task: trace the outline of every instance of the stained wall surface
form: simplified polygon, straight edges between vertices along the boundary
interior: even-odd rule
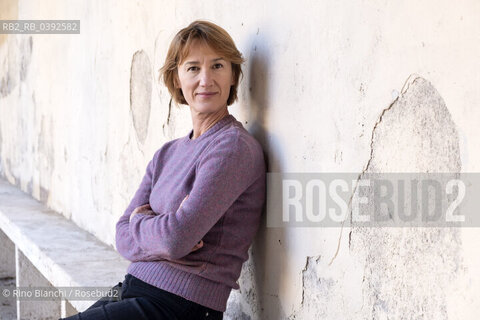
[[[166,88],[158,81],[158,72],[174,33],[196,19],[208,19],[222,26],[231,34],[247,61],[237,103],[228,109],[261,143],[267,156],[269,172],[473,172],[480,171],[480,107],[480,59],[480,3],[476,1],[293,1],[99,1],[18,1],[0,1],[0,19],[80,19],[82,32],[76,35],[0,35],[0,175],[104,241],[113,246],[115,224],[128,205],[154,152],[166,141],[186,135],[192,126],[188,108],[172,104]],[[264,221],[242,271],[239,290],[231,293],[226,319],[474,319],[480,306],[480,256],[476,245],[480,240],[480,228],[435,229],[289,228],[267,228]]]

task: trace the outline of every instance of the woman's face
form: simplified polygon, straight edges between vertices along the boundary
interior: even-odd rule
[[[234,83],[231,62],[226,60],[219,55],[208,46],[199,41],[195,40],[190,47],[189,54],[178,67],[178,78],[175,84],[177,88],[181,88],[184,97],[191,109],[197,114],[214,113],[227,107],[227,102],[230,92],[230,88]]]

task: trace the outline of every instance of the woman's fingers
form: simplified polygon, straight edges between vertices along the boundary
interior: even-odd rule
[[[150,211],[152,209],[150,205],[151,204],[146,204],[141,206],[140,205],[139,212],[147,211]]]
[[[182,201],[179,207],[180,208],[181,208],[183,204],[187,199],[189,197],[188,193],[186,196]]]
[[[203,240],[201,240],[192,248],[191,252],[193,252],[203,247]]]
[[[133,210],[130,216],[129,221],[131,221],[134,215],[141,213],[150,214],[155,214],[152,210],[150,206],[150,204],[145,204],[143,205],[138,207]],[[151,211],[151,213],[148,212]]]
[[[134,212],[133,210],[132,214],[139,213],[145,211],[151,210],[150,204],[148,203],[149,204],[145,204],[138,207],[134,209]]]

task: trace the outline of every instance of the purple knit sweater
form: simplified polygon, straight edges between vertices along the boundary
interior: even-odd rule
[[[248,259],[248,250],[258,229],[265,198],[265,163],[261,146],[232,115],[227,115],[197,138],[191,141],[192,129],[189,135],[166,143],[156,152],[148,165],[143,179],[130,204],[116,225],[116,246],[120,254],[132,262],[127,272],[147,283],[218,311],[225,311],[231,289],[239,289],[237,282],[241,271],[242,263]],[[136,214],[129,223],[129,216],[135,208],[148,203],[156,215]],[[205,245],[197,251],[189,252],[202,239]],[[186,195],[190,195],[186,201],[179,207]]]

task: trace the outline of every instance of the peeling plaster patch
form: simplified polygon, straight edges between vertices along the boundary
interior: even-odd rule
[[[304,268],[302,271],[302,299],[301,304],[302,306],[305,300],[305,280],[307,270],[309,273],[309,264],[311,269],[311,262],[310,262],[313,257],[308,256],[306,260],[306,263]],[[316,259],[316,263],[320,259],[320,255]]]
[[[382,111],[372,131],[370,157],[358,179],[359,181],[365,172],[420,172],[459,172],[461,165],[458,133],[447,108],[442,98],[433,86],[426,80],[413,73],[405,82],[400,95],[395,89],[394,101]],[[379,170],[375,167],[382,164],[371,165],[378,136],[383,134],[391,138],[389,142],[393,147],[383,153],[376,151],[376,162],[383,162],[383,165],[391,164],[393,169],[384,168]],[[422,132],[428,117],[435,119],[436,123],[432,124],[431,131],[439,130],[435,133]],[[342,224],[337,250],[329,264],[331,265],[337,256],[339,251],[343,228]],[[428,152],[422,149],[419,154],[415,152],[425,144],[429,144]],[[448,140],[454,139],[454,143],[443,145],[444,138]],[[389,114],[393,107],[395,112],[384,121],[385,114]],[[435,154],[442,151],[446,153],[440,154],[440,158],[436,158]],[[442,147],[442,150],[435,150],[435,146]],[[449,157],[449,161],[445,161],[444,157]],[[412,153],[410,148],[415,149]],[[394,129],[397,135],[393,134]],[[386,159],[380,161],[382,157]],[[352,194],[356,192],[356,187]],[[350,207],[352,197],[349,202]],[[438,165],[441,166],[435,170]],[[427,163],[425,159],[429,159]]]
[[[172,111],[172,106],[173,98],[171,97],[169,102],[168,109],[167,119],[166,120],[162,126],[163,134],[171,140],[173,135],[174,135],[174,130],[170,124],[170,120]]]
[[[235,301],[236,302],[230,302],[227,310],[224,315],[225,319],[246,320],[251,320],[252,318],[248,315],[242,311],[242,307],[240,303]]]
[[[242,319],[246,320],[255,319],[261,319],[261,312],[258,299],[258,289],[255,278],[256,273],[255,268],[254,259],[252,255],[252,247],[249,250],[249,258],[242,266],[242,270],[238,282],[240,289],[232,291],[232,292],[228,301],[227,309],[225,313],[225,319]]]
[[[171,96],[169,103],[168,109],[168,113],[166,123],[167,126],[168,124],[169,126],[170,122],[171,111],[173,98]]]
[[[442,98],[433,86],[423,78],[417,77],[407,82],[401,96],[388,108],[384,110],[373,131],[371,149],[371,159],[365,169],[371,172],[382,171],[391,167],[391,171],[406,172],[414,170],[420,172],[458,172],[461,166],[459,142],[459,136],[450,114]],[[379,148],[386,148],[388,152],[381,152]]]
[[[21,43],[20,48],[21,57],[20,70],[20,80],[23,81],[25,80],[28,72],[28,68],[30,64],[32,52],[33,42],[32,36],[31,36],[27,38],[29,39],[24,38]]]
[[[306,263],[304,268],[302,271],[302,295],[301,308],[288,317],[288,319],[322,319],[341,318],[342,309],[337,307],[339,306],[331,301],[334,301],[333,297],[339,293],[335,290],[336,282],[334,279],[323,277],[319,267],[320,261],[320,256],[308,256],[306,259]]]
[[[131,67],[130,90],[130,106],[135,130],[139,141],[143,144],[146,140],[151,107],[152,83],[152,69],[150,61],[147,54],[142,49],[133,55]]]
[[[405,228],[397,229],[389,229],[371,228],[369,229],[354,229],[352,241],[352,251],[357,255],[364,257],[365,265],[364,279],[362,283],[363,305],[366,318],[379,319],[388,317],[401,318],[403,314],[407,318],[446,319],[446,296],[458,273],[462,273],[461,259],[459,252],[461,243],[458,231],[445,229],[410,229]]]
[[[362,284],[363,303],[362,314],[359,318],[379,319],[390,318],[404,318],[447,319],[447,297],[451,285],[455,282],[457,275],[463,273],[462,257],[460,256],[461,242],[459,230],[452,228],[365,228],[353,227],[350,236],[350,251],[364,262],[364,276]],[[443,99],[428,81],[420,77],[411,77],[401,94],[388,108],[383,111],[372,133],[371,157],[365,168],[365,172],[459,172],[461,168],[458,133]]]
[[[178,123],[181,116],[181,111],[179,106],[171,99],[170,100],[168,108],[168,111],[167,118],[162,127],[163,132],[164,136],[168,138],[168,140],[171,140],[176,138],[177,132],[176,134],[177,124]]]

